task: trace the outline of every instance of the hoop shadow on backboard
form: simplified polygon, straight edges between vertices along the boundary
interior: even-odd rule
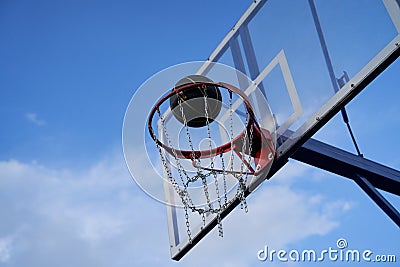
[[[203,65],[197,70],[197,74],[206,75],[213,71],[213,62],[219,62],[233,67],[248,76],[252,82],[239,79],[238,83],[244,88],[259,87],[268,101],[276,123],[276,158],[267,177],[259,177],[250,184],[245,192],[246,196],[285,165],[290,157],[355,180],[382,209],[400,226],[400,215],[376,192],[375,187],[400,195],[394,188],[400,188],[400,173],[397,171],[311,139],[310,138],[349,102],[400,56],[400,9],[398,0],[372,0],[361,3],[357,1],[310,1],[255,0],[221,42]],[[167,212],[172,260],[179,260],[218,224],[216,215],[207,216],[205,223],[193,227],[191,243],[182,232],[180,222],[180,209],[168,204]],[[229,214],[241,201],[234,201],[221,214],[222,219]],[[173,192],[169,191],[171,187],[166,187],[165,197],[173,202]],[[382,181],[370,178],[374,176],[381,177]],[[396,185],[390,188],[387,184]],[[345,170],[353,169],[351,173]]]

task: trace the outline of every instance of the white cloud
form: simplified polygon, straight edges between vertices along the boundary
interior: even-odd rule
[[[163,223],[164,215],[162,205],[155,202],[138,189],[130,177],[121,158],[117,159],[106,159],[85,170],[78,171],[53,169],[34,163],[24,163],[14,160],[0,162],[0,186],[3,198],[0,204],[0,209],[4,215],[0,223],[0,235],[4,233],[17,234],[23,226],[25,230],[14,243],[15,254],[4,245],[2,255],[17,265],[43,265],[71,266],[71,264],[80,266],[91,265],[100,261],[101,264],[119,266],[113,263],[121,261],[121,267],[125,265],[122,261],[127,260],[134,262],[142,260],[146,250],[150,250],[150,244],[145,241],[162,239],[157,235],[163,235]],[[56,256],[64,251],[68,251],[75,256],[65,256],[65,262],[61,265],[57,261]],[[99,254],[92,252],[93,248],[99,249]],[[167,233],[162,238],[167,243]],[[165,257],[169,256],[166,250]],[[117,254],[119,259],[114,260]]]
[[[0,162],[0,186],[3,197],[0,208],[7,216],[0,221],[0,233],[18,237],[14,241],[0,241],[0,254],[2,261],[6,260],[18,266],[26,265],[33,266],[54,265],[61,266],[166,266],[171,264],[169,257],[169,243],[164,206],[150,198],[133,183],[121,157],[117,156],[107,158],[85,170],[54,169],[35,163],[24,163],[14,160]],[[241,209],[236,210],[223,221],[225,237],[219,238],[217,232],[213,232],[183,259],[181,266],[247,266],[256,260],[255,253],[266,243],[277,246],[285,246],[313,235],[324,235],[336,227],[339,223],[335,218],[338,213],[345,212],[349,204],[343,200],[329,201],[320,196],[293,190],[290,185],[296,177],[307,174],[307,168],[301,168],[295,163],[291,163],[278,177],[291,176],[266,183],[249,198],[249,213],[245,214]]]
[[[9,237],[2,237],[4,238],[0,238],[0,262],[2,262],[6,263],[10,259],[11,249],[12,239]]]
[[[38,118],[37,114],[35,113],[26,113],[25,115],[26,119],[31,122],[38,126],[42,126],[46,124],[46,121],[43,120]]]

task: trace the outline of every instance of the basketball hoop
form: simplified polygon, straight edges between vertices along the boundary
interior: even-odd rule
[[[263,175],[271,164],[275,155],[275,149],[271,133],[267,130],[260,127],[250,102],[246,94],[234,86],[223,82],[216,83],[211,81],[203,82],[192,81],[192,83],[180,85],[164,95],[154,106],[148,117],[148,130],[157,147],[160,156],[163,169],[174,190],[179,197],[184,207],[188,237],[190,243],[191,235],[188,211],[200,214],[205,225],[205,216],[216,213],[219,227],[219,236],[223,235],[220,213],[236,199],[240,200],[242,208],[247,212],[247,205],[245,197],[248,176],[254,176]],[[226,90],[229,97],[228,103],[223,103],[229,111],[227,116],[229,124],[228,128],[229,136],[228,140],[213,147],[213,130],[210,126],[216,119],[217,114],[210,115],[214,101],[222,102],[221,96],[218,100],[210,98],[207,93],[207,88],[215,88],[219,90]],[[195,149],[191,132],[192,126],[188,122],[186,105],[191,99],[184,100],[181,95],[190,90],[198,90],[203,93],[196,101],[202,105],[203,111],[196,110],[196,114],[201,114],[204,125],[195,124],[197,128],[203,127],[206,131],[204,138],[208,141],[209,145],[207,149]],[[173,143],[167,125],[167,114],[171,112],[171,107],[166,110],[160,110],[164,103],[173,97],[179,101],[172,113],[183,125],[185,136],[189,149],[181,149]],[[244,107],[242,117],[243,130],[234,137],[233,106],[233,94]],[[204,202],[198,203],[190,193],[191,186],[196,184],[200,186],[204,195]],[[232,195],[228,195],[227,180],[234,178],[236,192]],[[158,135],[154,132],[152,124],[157,113],[158,119]],[[170,159],[174,163],[176,171],[172,170],[167,163]],[[190,162],[192,167],[189,171],[188,164],[183,162]],[[213,185],[214,192],[211,192],[210,185]]]

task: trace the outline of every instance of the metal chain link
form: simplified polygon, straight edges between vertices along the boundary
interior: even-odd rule
[[[190,224],[188,212],[188,206],[186,205],[184,205],[185,219],[186,226],[187,232],[189,243],[192,243],[191,233],[190,228]]]
[[[175,161],[175,162],[177,166],[179,176],[183,186],[185,186],[185,182],[183,178],[183,174],[186,178],[186,179],[190,179],[190,178],[186,171],[183,167],[180,162],[176,151],[169,136],[165,123],[165,119],[164,118],[161,114],[159,110],[158,108],[157,110],[162,126],[164,135],[166,136],[167,142],[169,147],[171,147]]]
[[[247,161],[249,165],[251,165],[253,144],[253,134],[254,128],[252,124],[250,128],[249,145],[248,159]],[[242,193],[242,200],[245,212],[246,212],[247,214],[248,210],[247,202],[244,195],[244,190]],[[244,179],[243,183],[246,188],[248,173],[247,171],[244,175]]]
[[[179,95],[178,101],[179,107],[183,121],[186,133],[188,140],[189,145],[192,153],[192,156],[193,160],[196,160],[196,158],[192,141],[190,135],[187,122],[186,116],[184,112],[182,104],[182,100]],[[197,168],[198,170],[199,172],[199,168]],[[196,165],[197,167],[197,164]]]
[[[167,165],[166,160],[160,146],[157,144],[162,161],[163,166],[166,171],[170,181],[173,185],[176,192],[179,196],[184,206],[185,213],[185,217],[186,229],[189,241],[191,244],[191,236],[190,223],[188,214],[187,210],[189,206],[188,201],[194,206],[192,201],[188,193],[187,186],[186,186],[182,175],[182,171],[188,177],[187,173],[182,166],[177,156],[177,153],[173,146],[171,141],[165,124],[165,120],[161,113],[159,109],[156,109],[161,122],[164,134],[166,136],[168,145],[172,148],[172,150],[176,163],[178,167],[178,173],[183,185],[184,191],[180,189],[178,184],[173,177],[171,172]]]
[[[209,141],[209,143],[210,155],[212,150],[211,137],[210,127],[208,110],[207,95],[205,88],[205,87],[202,86],[202,88],[199,87],[200,90],[203,89],[203,95],[205,111],[205,115],[207,128],[207,134]],[[207,202],[208,207],[211,209],[212,209],[212,204],[210,200],[207,181],[205,178],[203,181],[203,186]],[[214,163],[213,158],[214,157],[210,156],[211,163],[210,164],[211,169],[215,168],[214,167]],[[214,176],[215,178],[216,174],[214,171]]]
[[[177,186],[176,192],[181,196],[179,186],[176,181],[173,177],[171,172],[166,163],[166,159],[162,150],[158,143],[156,143],[157,146],[159,150],[163,165],[168,175],[173,182],[173,184]],[[168,132],[165,125],[165,121],[159,110],[158,108],[157,110],[162,126],[164,135],[166,136],[168,145],[172,147],[173,154],[177,164],[181,164],[180,163],[177,159],[177,155],[175,150],[171,144],[171,140],[170,140]],[[184,183],[184,181],[182,175],[181,176],[182,172],[177,171],[179,172],[182,183]]]
[[[181,191],[179,187],[179,186],[176,181],[173,177],[171,172],[167,165],[165,157],[161,148],[157,143],[156,145],[158,149],[160,154],[163,167],[167,174],[169,180],[173,186],[173,187],[178,194],[179,195],[181,195]]]
[[[208,110],[208,97],[205,86],[204,88],[203,86],[204,92],[204,100],[205,112],[207,129],[207,133],[209,141],[209,146],[210,154],[211,156],[212,149],[211,134],[209,117]],[[216,189],[217,198],[218,202],[219,210],[221,210],[222,206],[219,188],[217,173],[213,170],[214,182]],[[218,224],[219,230],[219,234],[222,238],[223,234],[222,225],[220,218],[220,213],[219,211],[217,215],[219,219]],[[214,158],[212,155],[210,158],[211,162],[210,163],[210,168],[214,170]],[[209,207],[211,204],[210,202]]]
[[[242,142],[242,146],[241,151],[242,157],[240,169],[240,173],[242,173],[243,174],[244,170],[244,164],[245,166],[244,159],[245,152],[247,141],[247,137],[248,135],[247,130],[248,129],[246,128],[243,135]],[[241,200],[242,200],[243,182],[243,175],[242,176],[239,180],[238,192],[240,199]],[[245,123],[246,127],[247,127],[248,121],[248,114],[249,116],[247,109],[246,110],[246,116]],[[243,208],[243,203],[241,203],[241,207]]]
[[[165,120],[163,116],[161,114],[158,108],[157,110],[162,126],[164,135],[166,136],[168,146],[171,147],[173,154],[175,160],[177,165],[179,174],[180,174],[182,183],[184,183],[183,177],[181,175],[183,173],[188,180],[189,176],[186,172],[185,170],[180,163],[177,153],[174,147],[170,138],[165,124]]]
[[[225,208],[228,200],[227,197],[227,189],[226,174],[226,170],[225,168],[224,157],[222,153],[220,154],[221,162],[221,167],[223,171],[222,173],[223,177],[224,196],[224,205],[223,205]]]
[[[246,213],[248,211],[247,204],[246,200],[244,195],[246,187],[248,172],[248,170],[244,171],[244,167],[246,159],[245,154],[247,143],[248,135],[248,131],[247,126],[250,118],[248,117],[250,116],[246,108],[246,113],[245,111],[246,117],[245,122],[246,128],[243,135],[242,142],[242,159],[241,164],[240,171],[242,175],[239,180],[238,192],[237,192],[239,199],[241,203],[241,209],[244,209]],[[249,146],[248,151],[248,161],[247,161],[250,166],[251,162],[251,156],[253,133],[253,127],[251,124],[250,129],[250,137],[248,143]]]

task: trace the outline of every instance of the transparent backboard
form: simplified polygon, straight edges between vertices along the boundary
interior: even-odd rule
[[[400,5],[398,0],[360,0],[356,1],[338,0],[301,0],[297,1],[283,0],[255,0],[224,38],[207,60],[200,65],[194,72],[206,76],[212,74],[217,62],[232,67],[249,78],[249,84],[242,84],[239,79],[236,84],[242,88],[256,85],[265,98],[275,122],[276,146],[276,161],[282,158],[288,158],[294,150],[305,138],[309,138],[323,123],[331,118],[333,112],[339,112],[341,107],[349,101],[373,80],[375,73],[380,74],[379,69],[388,64],[390,58],[399,54],[400,32]],[[188,242],[184,214],[179,207],[168,205],[167,210],[172,258],[178,260],[183,256],[216,225],[214,216],[208,217],[205,225],[200,221],[192,226],[193,235],[196,236],[195,242]],[[257,187],[267,176],[263,176],[252,181],[253,188]],[[172,193],[165,189],[165,195],[168,199]],[[231,211],[233,207],[228,207],[227,214]]]
[[[397,1],[382,0],[348,1],[255,1],[210,57],[209,61],[217,61],[234,67],[248,75],[264,91],[277,123],[277,133],[286,136],[278,148],[278,154],[284,154],[302,135],[308,131],[327,108],[351,90],[351,86],[359,83],[366,74],[386,56],[398,47],[400,26],[399,17],[399,6]],[[206,63],[198,73],[206,73],[208,67]],[[321,46],[322,37],[325,44]]]

